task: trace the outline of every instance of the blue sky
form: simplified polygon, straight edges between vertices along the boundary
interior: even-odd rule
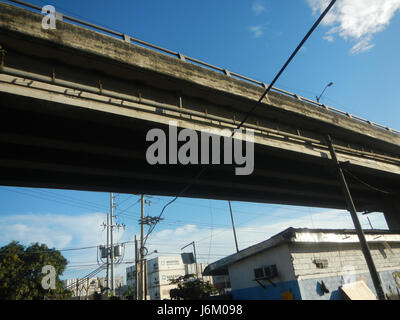
[[[242,1],[227,0],[209,1],[179,0],[115,1],[34,1],[29,1],[40,6],[51,4],[59,11],[130,35],[264,82],[269,83],[314,22],[327,1],[322,0]],[[398,38],[400,27],[400,0],[369,0],[361,1],[339,0],[335,8],[306,44],[275,86],[312,99],[319,95],[328,82],[335,84],[327,90],[321,101],[326,104],[400,130],[399,85],[400,64],[398,60],[400,49]],[[101,226],[108,208],[110,194],[69,191],[0,187],[0,246],[16,239],[26,244],[39,240],[60,249],[93,246],[105,241],[105,234]],[[200,260],[210,262],[235,251],[227,202],[206,200],[180,199],[165,211],[165,220],[159,225],[149,240],[149,251],[156,249],[162,254],[180,253],[180,248],[192,241],[196,241]],[[233,207],[238,230],[239,246],[243,248],[260,241],[290,226],[346,228],[353,226],[347,213],[341,211],[240,203],[234,202]],[[134,234],[140,234],[137,222],[140,211],[138,196],[117,195],[117,221],[128,225],[124,233],[121,229],[117,236],[120,241],[131,241]],[[81,276],[96,268],[85,264],[96,264],[96,249],[88,249],[64,253],[72,263],[64,277]],[[156,215],[170,198],[152,197],[149,214]],[[375,228],[387,228],[382,216],[378,213],[369,216]],[[133,260],[133,246],[128,244],[125,261]],[[365,217],[360,217],[363,227],[370,227]],[[116,271],[123,274],[126,265],[121,265]]]

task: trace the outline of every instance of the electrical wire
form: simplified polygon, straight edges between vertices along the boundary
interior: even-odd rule
[[[319,18],[315,23],[300,43],[295,50],[281,69],[270,84],[261,97],[248,113],[246,115],[236,129],[236,131],[239,130],[253,113],[275,84],[287,67],[291,62],[301,48],[321,22],[333,6],[337,0],[332,0],[331,2]]]
[[[348,170],[343,168],[342,169],[343,171],[347,173],[356,180],[367,187],[373,190],[381,193],[388,194],[392,195],[397,194],[396,192],[386,191],[379,188],[373,186],[367,183],[359,178]]]
[[[336,0],[332,0],[329,5],[320,17],[314,24],[310,30],[297,47],[285,64],[278,73],[260,98],[245,116],[236,129],[232,132],[232,136],[243,126],[248,119],[254,112],[268,94],[271,89],[275,84],[290,63],[304,44],[308,39],[332,7],[335,4]],[[145,244],[149,236],[154,230],[158,222],[161,218],[166,208],[172,204],[194,184],[202,174],[206,171],[207,167],[203,167],[199,172],[194,178],[193,181],[186,186],[170,201],[162,208],[161,212],[158,217],[157,222],[150,227],[148,232],[144,240]],[[130,208],[128,208],[120,212],[124,212]]]
[[[10,188],[5,187],[1,187],[2,189],[7,191],[21,194],[30,196],[31,197],[43,200],[56,202],[64,205],[76,207],[87,210],[93,210],[93,207],[80,205],[81,204],[74,204],[70,202],[66,202],[50,198],[46,197],[42,195],[35,195],[35,192],[31,190],[25,190],[26,192],[14,190]],[[97,208],[94,210],[98,210]]]
[[[64,252],[71,251],[84,250],[96,248],[99,246],[91,246],[89,247],[76,248],[64,249],[52,249],[41,251],[24,252],[18,253],[18,255],[27,254],[40,254],[47,253]],[[0,255],[6,255],[10,253],[8,253],[0,253]]]
[[[125,212],[136,205],[136,204],[140,202],[140,197],[136,202],[125,209],[118,212],[118,214],[121,214]]]
[[[290,63],[304,44],[308,39],[336,2],[336,0],[332,0],[328,6],[306,35],[281,69],[270,84],[261,97],[254,105],[246,115],[237,127],[232,133],[231,137],[243,126],[248,119],[254,112],[259,105],[268,94],[277,81]],[[176,197],[164,206],[159,216],[159,220],[167,207],[174,202],[192,186],[205,171],[206,171],[207,167],[204,167],[194,178],[192,182],[187,185],[182,191],[180,191]],[[146,235],[145,240],[146,241],[148,237],[153,231],[157,223],[155,223]]]
[[[65,287],[66,290],[71,289],[77,286],[78,286],[88,279],[92,278],[93,277],[105,269],[105,265],[103,265],[94,270],[92,272],[80,279],[79,279],[73,283]]]
[[[121,205],[132,198],[133,197],[136,195],[129,195],[127,198],[122,201],[117,201],[117,206],[120,206]]]
[[[94,208],[95,207],[96,207],[102,210],[105,210],[105,207],[102,206],[95,202],[88,201],[73,197],[65,195],[58,194],[49,190],[46,190],[37,189],[33,190],[29,190],[32,192],[37,192],[46,194],[50,194],[63,200],[71,200],[77,203],[81,202],[84,205],[88,205]]]

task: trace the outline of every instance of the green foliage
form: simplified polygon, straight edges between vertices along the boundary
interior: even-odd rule
[[[26,300],[61,299],[70,296],[70,292],[63,289],[59,276],[63,273],[67,265],[67,261],[60,252],[54,249],[50,249],[44,244],[35,243],[26,248],[18,242],[14,241],[0,248],[0,300]],[[52,265],[56,271],[56,289],[44,290],[41,283],[45,274],[42,274],[42,268],[46,265]]]
[[[134,292],[133,291],[132,287],[128,285],[127,288],[126,292],[123,294],[125,297],[130,296],[132,296]]]
[[[198,278],[195,278],[194,275],[185,275],[174,280],[170,280],[171,284],[177,284],[177,289],[170,289],[170,295],[171,299],[176,300],[200,300],[209,298],[213,294],[217,293],[217,289],[213,285]]]

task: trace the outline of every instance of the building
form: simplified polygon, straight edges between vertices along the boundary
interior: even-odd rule
[[[368,268],[361,250],[360,244],[355,230],[299,229],[290,228],[267,240],[210,264],[205,270],[204,275],[230,275],[233,299],[249,300],[254,299],[276,299],[332,300],[343,299],[342,289],[351,284],[360,284],[357,290],[368,290],[376,296],[376,294]],[[391,298],[400,297],[400,233],[384,230],[366,230],[364,232],[368,243],[386,295]]]
[[[93,296],[95,292],[101,293],[102,289],[106,287],[106,278],[84,278],[82,279],[69,279],[63,280],[63,287],[71,291],[72,293],[72,297],[77,297],[85,299],[89,299]],[[115,286],[115,294],[118,295],[122,294],[125,289],[123,276],[116,276],[114,280]]]
[[[192,264],[184,263],[181,256],[171,256],[169,257],[157,257],[147,261],[147,289],[148,299],[153,300],[159,300],[170,299],[170,290],[176,288],[176,284],[171,284],[171,281],[180,277],[191,274],[198,274],[198,277],[207,282],[214,283],[213,277],[209,276],[202,276],[202,273],[206,267],[206,264],[198,263],[196,268],[196,264]],[[127,285],[130,286],[133,291],[136,291],[135,265],[126,269],[127,275]],[[220,277],[219,281],[226,285],[230,282],[224,277]],[[219,287],[223,287],[224,286],[219,283]]]

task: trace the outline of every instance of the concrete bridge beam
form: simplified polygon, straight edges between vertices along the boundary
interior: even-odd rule
[[[388,226],[390,230],[396,230],[396,231],[400,230],[400,202],[399,198],[391,197],[392,198],[388,198],[385,202],[384,215]]]

